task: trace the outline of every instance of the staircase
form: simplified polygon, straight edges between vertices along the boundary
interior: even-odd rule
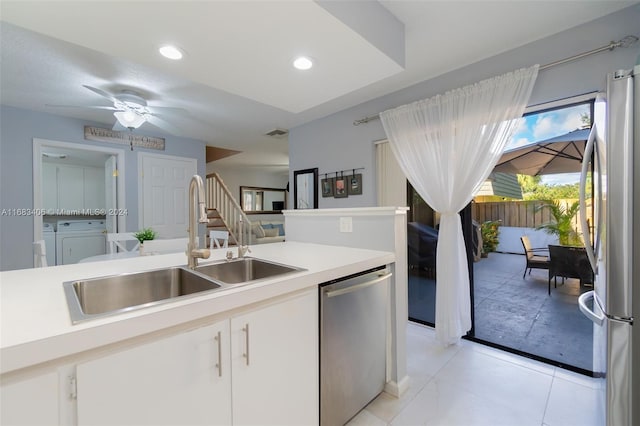
[[[239,240],[238,230],[240,219],[243,223],[243,240],[244,244],[250,244],[251,228],[251,223],[246,215],[221,178],[217,173],[207,175],[206,182],[206,202],[208,218],[207,233],[207,246],[209,246],[209,230],[225,230],[229,232],[229,245],[237,245]]]

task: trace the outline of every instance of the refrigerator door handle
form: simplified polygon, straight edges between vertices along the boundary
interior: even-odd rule
[[[589,161],[592,155],[594,148],[597,130],[594,123],[591,130],[584,150],[579,187],[579,196],[580,212],[586,212],[586,180],[588,169]],[[587,221],[587,214],[580,214],[580,222],[582,233],[584,239],[586,252],[593,271],[597,271],[597,262],[594,249],[591,244],[590,231]],[[597,235],[594,235],[594,240],[597,240]],[[595,232],[599,232],[598,226]],[[583,311],[588,317],[590,316]],[[601,200],[597,200],[598,204]],[[580,307],[582,311],[582,305]]]
[[[633,317],[626,317],[609,314],[605,312],[598,297],[593,290],[580,295],[578,301],[580,311],[593,322],[599,326],[603,324],[606,319],[617,322],[633,325],[634,319]],[[594,305],[598,305],[601,314],[597,314],[587,306],[587,302],[592,299]]]
[[[588,300],[593,300],[594,306],[597,302],[594,291],[588,291],[579,296],[578,302],[580,311],[588,318],[594,323],[599,326],[602,326],[606,318],[603,311],[600,308],[601,314],[597,314],[591,309],[587,305]]]

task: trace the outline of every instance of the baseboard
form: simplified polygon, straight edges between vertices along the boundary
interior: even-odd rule
[[[385,385],[384,391],[389,394],[398,398],[402,396],[410,387],[410,380],[409,376],[404,376],[399,382],[393,381],[387,382]]]

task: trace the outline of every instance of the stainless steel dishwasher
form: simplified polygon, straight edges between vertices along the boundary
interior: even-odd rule
[[[386,266],[374,269],[321,284],[319,288],[320,296],[320,424],[324,426],[333,426],[344,425],[383,390],[386,379],[386,344],[388,317],[390,272]]]

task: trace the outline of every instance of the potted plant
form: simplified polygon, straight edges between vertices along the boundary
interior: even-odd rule
[[[579,209],[579,201],[574,202],[568,206],[556,200],[552,202],[548,202],[536,208],[536,211],[546,208],[549,210],[553,220],[547,223],[537,226],[536,229],[543,230],[549,234],[558,236],[559,244],[567,246],[583,246],[579,233],[574,228],[572,223]]]
[[[500,220],[495,220],[493,221],[486,221],[481,224],[482,246],[482,250],[481,257],[487,257],[489,252],[495,252],[499,243],[499,230]]]
[[[144,241],[151,240],[152,240],[156,237],[157,233],[150,228],[145,228],[133,234],[138,240],[140,243],[139,247],[140,251],[140,254],[143,254],[144,250]]]

